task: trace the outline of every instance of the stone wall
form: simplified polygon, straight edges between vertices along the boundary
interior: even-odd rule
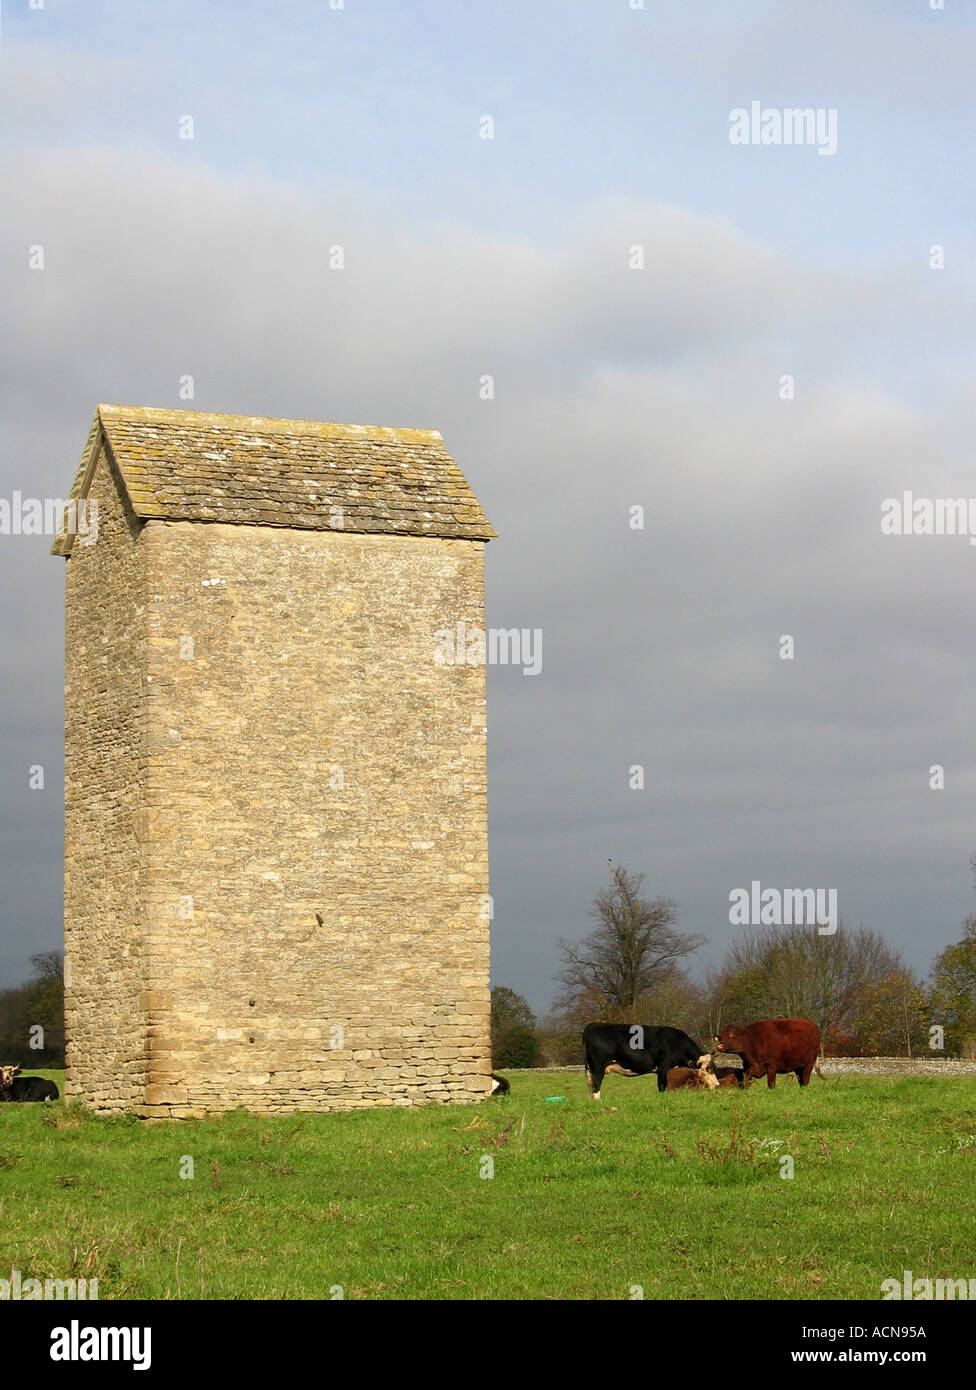
[[[90,495],[98,505],[97,539],[93,545],[75,544],[66,568],[66,718],[65,963],[66,1093],[102,1110],[126,1109],[144,1099],[147,1073],[145,914],[146,882],[142,843],[144,796],[148,769],[145,716],[146,590],[138,522],[126,507],[115,476],[103,453],[95,470]]]
[[[887,1075],[894,1076],[929,1075],[950,1077],[955,1076],[976,1076],[976,1060],[950,1059],[935,1056],[914,1058],[869,1057],[859,1058],[828,1058],[820,1060],[820,1068],[825,1076],[842,1075]]]
[[[147,651],[146,920],[150,943],[148,992],[151,1069],[142,1114],[178,1115],[243,1105],[256,1110],[322,1109],[482,1098],[490,1073],[484,667],[436,665],[434,631],[460,621],[483,627],[483,542],[150,520],[139,542],[148,572]]]
[[[818,1064],[823,1076],[858,1075],[918,1076],[976,1076],[976,1059],[916,1058],[867,1057],[863,1058],[820,1058]],[[583,1073],[582,1064],[523,1069],[501,1067],[501,1073],[509,1077],[532,1073]],[[730,1054],[730,1063],[734,1066],[741,1065],[741,1059]],[[778,1082],[793,1079],[793,1073],[778,1077]],[[762,1078],[759,1084],[766,1085]]]

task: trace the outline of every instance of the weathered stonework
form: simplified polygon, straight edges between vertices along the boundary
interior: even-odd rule
[[[174,1117],[241,1106],[253,1110],[332,1109],[484,1098],[490,1069],[484,666],[438,664],[436,630],[484,626],[483,542],[494,534],[435,434],[349,431],[357,453],[340,481],[326,470],[345,427],[311,425],[224,417],[100,408],[72,496],[98,500],[98,535],[91,546],[60,538],[55,550],[68,554],[66,672],[66,1093],[97,1109]],[[223,430],[255,443],[251,478],[215,484],[207,447]],[[315,498],[289,525],[304,466],[316,468]],[[168,431],[156,458],[136,465],[145,421],[147,439]],[[183,484],[166,499],[166,451],[176,454]],[[355,529],[330,527],[337,504]],[[188,498],[184,480],[196,470],[197,492]],[[438,498],[423,488],[437,474]]]

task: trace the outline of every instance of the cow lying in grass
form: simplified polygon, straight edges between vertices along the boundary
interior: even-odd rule
[[[666,1090],[674,1090],[687,1088],[712,1090],[729,1086],[743,1087],[743,1069],[730,1067],[716,1067],[712,1054],[704,1054],[698,1058],[697,1067],[684,1066],[670,1069],[667,1074]]]
[[[20,1076],[20,1065],[12,1066],[0,1066],[0,1101],[25,1102],[42,1102],[59,1099],[59,1092],[55,1083],[37,1076]]]
[[[745,1084],[745,1076],[744,1069],[740,1067],[716,1065],[714,1054],[706,1054],[698,1059],[698,1066],[715,1078],[718,1086],[743,1088]]]
[[[59,1099],[59,1090],[54,1082],[37,1076],[17,1076],[13,1081],[11,1089],[11,1101],[34,1101],[45,1102]]]
[[[666,1089],[669,1091],[686,1088],[701,1089],[718,1089],[719,1082],[714,1075],[707,1070],[694,1067],[685,1066],[673,1068],[667,1072]]]

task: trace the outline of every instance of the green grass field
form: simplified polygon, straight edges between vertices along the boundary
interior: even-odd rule
[[[780,1077],[775,1090],[657,1093],[654,1078],[607,1078],[601,1104],[589,1099],[581,1073],[510,1073],[512,1095],[473,1107],[439,1107],[264,1118],[238,1111],[212,1120],[146,1123],[126,1118],[97,1119],[64,1104],[0,1105],[0,1277],[98,1277],[100,1298],[328,1298],[337,1285],[346,1299],[629,1299],[639,1285],[645,1298],[877,1299],[885,1277],[976,1277],[976,1082],[969,1078],[815,1078],[806,1091]],[[195,1176],[180,1178],[188,1155]]]

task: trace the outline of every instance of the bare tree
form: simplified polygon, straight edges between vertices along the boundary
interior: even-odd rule
[[[871,1037],[890,1034],[889,1012],[902,1006],[902,994],[914,988],[899,954],[879,934],[864,927],[849,928],[841,921],[835,934],[823,935],[799,925],[748,930],[729,950],[723,970],[714,985],[713,1006],[729,1022],[742,1023],[773,1016],[804,1017],[818,1023],[826,1044],[850,1047],[869,1046]]]
[[[60,950],[51,950],[34,954],[30,958],[34,976],[38,979],[57,979],[63,983],[64,965],[64,953]]]
[[[644,876],[632,874],[624,867],[611,864],[611,885],[597,893],[590,915],[598,922],[595,930],[580,943],[559,942],[564,964],[558,975],[562,988],[556,1006],[568,1013],[577,1012],[581,999],[585,999],[590,1019],[597,1013],[633,1015],[643,999],[666,980],[678,973],[679,962],[703,945],[706,938],[679,933],[673,928],[677,918],[677,904],[661,897],[652,901],[640,896]]]

